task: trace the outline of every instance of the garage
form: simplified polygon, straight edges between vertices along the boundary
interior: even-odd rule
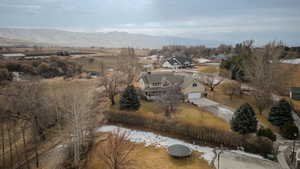
[[[189,93],[188,96],[188,100],[200,99],[201,97],[201,93],[199,92],[195,93]]]

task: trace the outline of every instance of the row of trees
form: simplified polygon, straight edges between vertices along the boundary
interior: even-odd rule
[[[26,61],[12,61],[1,63],[1,74],[4,74],[6,70],[10,73],[13,72],[21,72],[25,74],[33,75],[37,75],[41,76],[45,78],[51,78],[59,76],[65,76],[70,77],[76,74],[81,72],[81,66],[73,62],[68,61],[63,59],[55,58],[51,58],[49,59],[40,60]],[[0,80],[7,80],[7,76],[3,77],[2,76]]]
[[[135,81],[139,74],[141,70],[141,68],[138,62],[138,59],[135,54],[134,49],[130,48],[122,49],[120,55],[117,56],[116,61],[113,66],[113,71],[111,72],[107,72],[104,64],[100,63],[99,66],[99,74],[100,72],[99,84],[100,86],[104,86],[106,96],[108,97],[112,105],[116,104],[115,103],[115,97],[119,94],[121,89],[125,86],[125,87],[130,85]]]
[[[230,78],[249,84],[253,90],[251,90],[253,96],[255,100],[255,105],[261,113],[272,104],[273,94],[278,94],[283,95],[287,94],[289,85],[289,81],[290,75],[293,71],[295,67],[291,66],[287,68],[282,67],[280,60],[282,57],[284,49],[284,45],[280,42],[273,42],[268,44],[261,48],[254,47],[254,41],[246,41],[239,45],[236,55],[228,59],[224,60],[221,64],[221,68],[227,69],[230,73]]]
[[[179,45],[171,46],[165,46],[160,50],[154,49],[150,51],[149,55],[162,55],[167,57],[174,56],[180,56],[192,58],[195,57],[209,57],[216,54],[228,54],[234,52],[234,48],[230,45],[221,44],[216,48],[209,48],[205,46],[189,46],[191,47],[183,46],[177,46]]]
[[[271,109],[269,113],[268,119],[270,123],[276,126],[280,127],[281,135],[286,138],[289,139],[294,139],[298,138],[299,134],[297,126],[294,124],[294,120],[292,116],[292,109],[290,103],[285,100],[280,100],[280,101],[274,104]],[[247,104],[242,104],[236,111],[231,121],[231,126],[232,130],[237,132],[240,134],[248,134],[257,132],[258,124],[256,114],[251,105]],[[274,134],[268,130],[260,129],[258,133],[258,135],[265,136],[269,137],[272,140],[274,140]]]
[[[12,168],[20,162],[26,161],[25,162],[26,169],[30,168],[28,157],[33,155],[31,149],[34,152],[36,167],[39,167],[40,163],[39,155],[40,145],[48,142],[52,138],[47,135],[49,129],[56,125],[58,135],[70,141],[66,142],[70,145],[72,154],[72,164],[78,167],[81,154],[86,151],[90,141],[91,132],[93,121],[89,112],[89,103],[91,99],[87,91],[72,84],[67,84],[53,88],[47,84],[36,81],[31,81],[29,82],[20,82],[11,84],[5,92],[5,102],[1,102],[4,108],[1,112],[1,135],[2,163],[2,167],[7,168]],[[5,127],[8,130],[5,136]],[[3,157],[10,157],[8,160]],[[20,142],[22,142],[22,147],[20,147]]]

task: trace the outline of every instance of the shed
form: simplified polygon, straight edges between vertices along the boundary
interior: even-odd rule
[[[290,98],[294,100],[299,100],[300,102],[300,87],[291,87],[290,94]]]

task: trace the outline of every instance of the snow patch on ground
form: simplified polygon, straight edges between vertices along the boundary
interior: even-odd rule
[[[97,128],[95,132],[109,132],[114,133],[118,130],[122,133],[127,133],[128,135],[129,140],[132,142],[145,144],[146,147],[151,145],[153,146],[166,148],[172,145],[177,144],[181,144],[186,146],[197,152],[203,153],[202,157],[203,159],[208,161],[209,165],[212,162],[215,156],[215,153],[213,152],[213,148],[200,146],[191,144],[180,140],[162,136],[156,134],[151,132],[148,132],[133,130],[121,127],[111,125],[107,125],[99,128]],[[247,153],[240,151],[230,151],[230,152],[258,158],[262,159],[262,157],[257,155]]]
[[[282,63],[293,64],[300,64],[300,59],[288,59],[284,60],[281,60]]]

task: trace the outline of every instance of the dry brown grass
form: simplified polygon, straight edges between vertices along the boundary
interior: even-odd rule
[[[152,146],[146,147],[142,144],[137,144],[134,151],[132,153],[130,158],[134,159],[134,165],[133,163],[134,168],[139,169],[212,169],[206,161],[202,159],[199,159],[200,153],[194,152],[192,156],[190,158],[184,159],[175,159],[169,156],[167,152],[164,148],[157,148]],[[99,158],[97,150],[97,146],[99,146],[100,145],[96,145],[93,149],[88,156],[87,166],[86,169],[106,169],[106,167],[103,161]]]
[[[195,69],[196,69],[200,72],[205,73],[214,73],[219,72],[219,66],[204,65],[199,65],[201,66],[196,66]]]
[[[177,110],[172,117],[174,120],[194,125],[199,126],[204,126],[221,130],[226,131],[230,131],[230,127],[228,123],[224,120],[208,112],[202,110],[196,106],[188,104],[182,103],[178,106]],[[156,102],[141,101],[141,106],[139,110],[135,112],[131,112],[146,117],[148,117],[162,119],[166,119],[163,108]],[[113,105],[112,109],[119,110],[119,106],[118,104],[114,106]],[[116,101],[119,102],[117,97]]]
[[[223,88],[226,81],[224,81],[224,84],[222,84],[216,88],[214,92],[209,93],[208,98],[215,101],[219,103],[230,107],[234,109],[234,110],[240,107],[242,104],[249,103],[257,113],[259,112],[256,106],[255,105],[255,101],[254,97],[250,95],[234,96],[233,96],[231,100],[230,96],[224,94],[224,88]],[[269,108],[266,108],[261,115],[259,113],[257,116],[258,121],[262,123],[264,126],[265,127],[270,128],[274,131],[277,132],[279,131],[278,127],[274,126],[268,122],[268,118]]]

